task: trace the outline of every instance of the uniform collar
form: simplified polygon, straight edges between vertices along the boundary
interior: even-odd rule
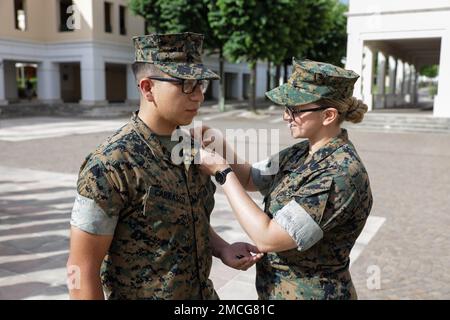
[[[133,127],[140,137],[147,145],[151,150],[156,159],[163,159],[175,165],[171,158],[171,150],[167,150],[161,143],[158,137],[143,121],[138,115],[138,111],[133,113],[130,121]],[[191,137],[188,132],[182,130],[180,131],[183,135],[183,141],[191,141],[191,150],[190,154],[184,154],[184,159],[183,161],[187,172],[194,159],[195,156],[198,152],[199,146]],[[181,129],[178,126],[177,129]]]
[[[314,171],[320,168],[319,162],[321,162],[332,154],[338,149],[349,142],[348,138],[348,134],[346,129],[341,129],[340,134],[333,138],[318,150],[312,154],[312,157],[308,159],[309,144],[304,142],[299,144],[299,149],[293,156],[297,159],[291,162],[291,164],[286,167],[286,170],[304,173],[309,170]]]
[[[333,153],[342,146],[348,143],[348,134],[346,129],[341,129],[341,130],[340,134],[333,138],[318,150],[312,154],[312,162],[319,162],[326,158]]]

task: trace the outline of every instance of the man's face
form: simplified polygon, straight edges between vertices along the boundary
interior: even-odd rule
[[[192,121],[194,117],[198,114],[198,110],[201,104],[204,100],[204,96],[200,85],[198,85],[192,93],[188,94],[184,93],[182,89],[182,85],[177,83],[154,80],[151,80],[153,83],[152,93],[155,106],[157,107],[156,111],[160,117],[169,123],[178,126],[189,125]],[[169,78],[171,77],[165,74],[164,78]]]

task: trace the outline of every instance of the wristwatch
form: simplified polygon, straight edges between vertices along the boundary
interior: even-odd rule
[[[226,182],[226,177],[228,173],[232,172],[232,168],[230,167],[222,171],[217,171],[215,174],[215,178],[216,182],[222,185]]]

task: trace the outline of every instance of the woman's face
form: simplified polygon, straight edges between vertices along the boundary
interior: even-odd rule
[[[323,120],[322,115],[323,109],[318,105],[312,103],[308,104],[299,106],[291,107],[292,112],[285,111],[283,115],[283,120],[286,121],[292,137],[296,139],[299,138],[308,138],[315,137],[320,130],[323,126]],[[311,110],[320,109],[316,111],[312,111],[300,112],[303,110]]]

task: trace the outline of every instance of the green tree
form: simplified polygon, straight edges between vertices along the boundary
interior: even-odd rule
[[[219,73],[221,77],[219,95],[219,107],[222,112],[224,109],[224,67],[223,48],[226,38],[222,37],[217,37],[210,27],[208,19],[210,7],[213,7],[215,1],[201,0],[129,0],[129,7],[134,14],[142,16],[149,27],[148,32],[166,33],[195,32],[205,34],[204,46],[206,51],[211,54],[219,54]]]
[[[428,65],[423,67],[420,69],[420,73],[423,77],[424,76],[431,78],[435,78],[438,74],[438,65]]]
[[[233,62],[247,62],[251,70],[251,84],[250,105],[254,112],[256,108],[256,66],[258,61],[265,61],[279,65],[284,63],[286,70],[291,61],[292,57],[304,57],[339,64],[345,52],[345,46],[346,32],[345,28],[346,20],[343,14],[346,6],[341,4],[336,0],[130,0],[130,8],[134,13],[142,16],[148,23],[150,32],[180,32],[191,31],[205,34],[205,48],[210,53],[216,53],[219,57],[219,72],[221,77],[219,103],[222,111],[224,107],[224,56]]]
[[[203,0],[207,5],[208,36],[211,42],[208,52],[218,54],[219,60],[219,73],[220,77],[219,84],[219,93],[218,102],[220,111],[225,111],[225,80],[224,63],[225,65],[224,47],[229,38],[229,32],[221,33],[216,32],[214,25],[216,21],[221,19],[221,11],[218,9],[217,0]]]
[[[326,62],[340,66],[343,66],[343,60],[346,54],[347,34],[346,25],[347,27],[347,19],[344,13],[348,10],[348,6],[336,0],[332,0],[328,18],[329,16],[329,24],[327,29],[321,36],[317,38],[306,52],[305,56],[313,60]]]
[[[155,32],[160,33],[164,32],[163,28],[163,21],[161,18],[161,13],[160,0],[129,0],[128,6],[132,13],[139,16],[143,17],[150,29],[145,31],[149,32]]]
[[[419,72],[421,76],[425,76],[432,79],[433,78],[437,77],[439,72],[439,66],[437,65],[427,65],[422,67]],[[422,84],[427,84],[429,92],[429,97],[434,97],[437,93],[437,83],[432,80],[430,81],[426,81],[426,82]]]
[[[330,32],[332,32],[333,22],[332,24],[333,14],[332,10],[336,0],[292,0],[292,6],[290,19],[288,23],[290,27],[290,31],[289,35],[290,41],[287,47],[287,53],[283,59],[284,69],[284,82],[287,82],[287,75],[288,65],[292,64],[292,57],[305,58],[313,59],[309,52]]]
[[[253,111],[256,111],[256,72],[257,62],[262,60],[273,61],[281,61],[286,54],[286,44],[289,39],[289,26],[284,22],[289,18],[292,7],[292,0],[280,0],[276,1],[266,0],[216,0],[213,7],[210,11],[209,21],[212,29],[217,37],[224,40],[224,54],[231,62],[247,62],[251,70],[250,85],[251,89],[250,98],[250,106]]]
[[[129,0],[129,9],[136,15],[142,16],[148,24],[148,32],[167,33],[174,33],[191,31],[192,32],[203,32],[208,31],[207,10],[207,2],[203,0]]]

